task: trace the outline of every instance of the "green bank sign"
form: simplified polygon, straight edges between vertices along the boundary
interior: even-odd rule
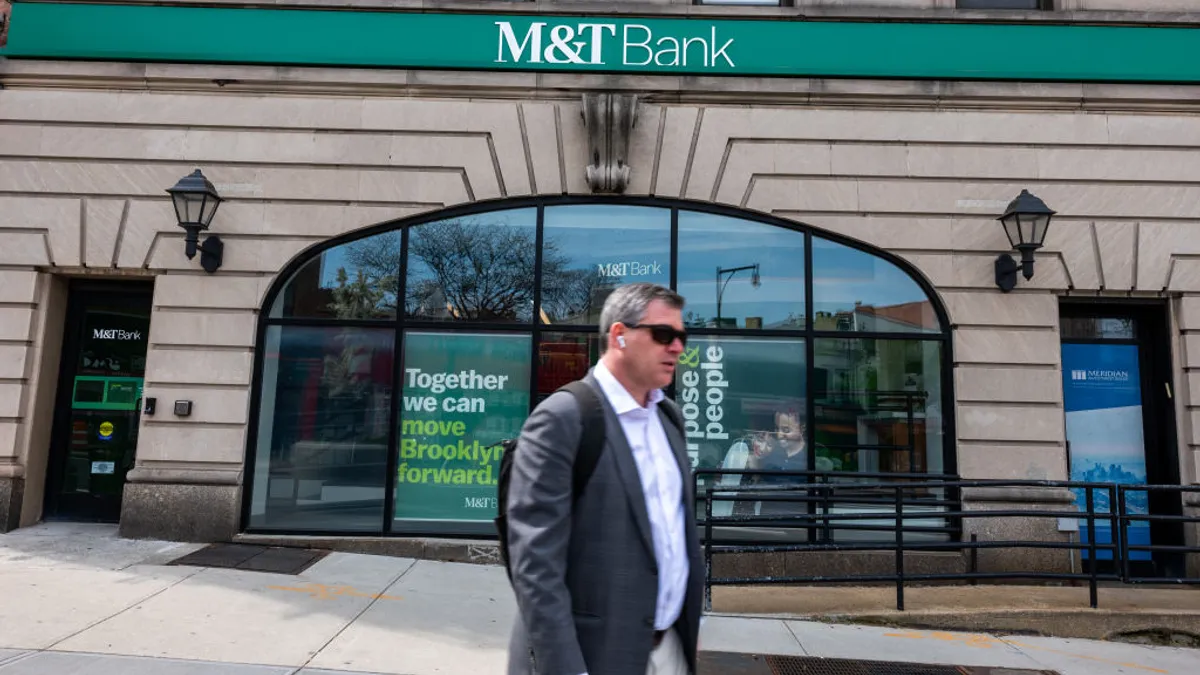
[[[228,8],[220,7],[31,3],[14,4],[5,57],[18,58],[449,69],[764,76],[1140,82],[1200,82],[1200,29],[1185,27],[1084,26],[1032,24],[978,24],[814,21],[800,18],[738,19],[612,17]]]
[[[643,23],[592,21],[552,24],[548,21],[534,21],[525,26],[520,22],[516,28],[512,20],[496,20],[498,35],[495,64],[545,64],[632,68],[696,69],[700,68],[736,72],[736,66],[728,51],[733,45],[734,38],[723,39],[718,37],[716,25],[708,26],[708,35],[689,35],[685,34],[705,27],[694,22],[659,28],[663,32],[670,30],[673,34],[655,35],[653,28]]]

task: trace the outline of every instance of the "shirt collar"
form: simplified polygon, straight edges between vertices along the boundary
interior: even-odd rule
[[[646,407],[641,406],[615,377],[601,360],[593,369],[593,374],[617,415],[621,415],[636,410],[647,410],[657,406],[666,396],[661,389],[655,389],[650,392],[649,400],[650,406]]]

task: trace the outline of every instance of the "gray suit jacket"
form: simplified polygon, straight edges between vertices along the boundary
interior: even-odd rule
[[[572,510],[572,465],[583,427],[575,398],[567,392],[558,392],[541,403],[524,424],[514,459],[507,510],[512,576],[519,612],[510,645],[508,675],[643,675],[652,649],[658,586],[657,564],[643,491],[633,454],[616,415],[590,372],[584,381],[601,393],[606,415],[606,443],[594,473]],[[683,476],[687,546],[690,562],[688,589],[682,613],[675,625],[694,673],[702,604],[704,570],[695,521],[694,488],[684,438],[661,410],[661,419]]]

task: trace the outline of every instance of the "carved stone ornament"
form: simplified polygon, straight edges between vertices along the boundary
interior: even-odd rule
[[[591,93],[583,95],[583,117],[588,137],[589,163],[586,168],[586,179],[593,193],[623,193],[629,183],[631,169],[628,163],[629,140],[636,120],[637,96],[632,94]]]

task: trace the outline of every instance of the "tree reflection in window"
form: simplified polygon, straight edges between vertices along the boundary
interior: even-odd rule
[[[569,269],[570,260],[561,253],[557,245],[548,241],[544,246],[543,291],[542,303],[543,311],[539,321],[549,324],[553,321],[564,323],[585,323],[591,317],[597,317],[605,299],[618,284],[610,280],[603,280],[594,269]]]
[[[503,219],[472,217],[459,218],[416,226],[410,231],[408,280],[405,303],[406,315],[413,318],[491,322],[528,322],[532,320],[536,269],[536,231],[533,211],[503,213]],[[542,322],[549,323],[547,316],[566,316],[589,312],[599,280],[594,270],[571,269],[569,260],[551,240],[543,245],[542,266],[543,283]]]
[[[475,217],[465,217],[416,226],[410,230],[408,281],[405,294],[405,312],[408,317],[443,320],[492,321],[528,321],[532,318],[536,251],[536,226],[531,214],[527,227],[499,226]]]
[[[275,318],[290,317],[353,319],[388,319],[396,316],[401,239],[399,231],[392,231],[349,242],[325,251],[301,267],[293,276],[272,307],[270,317]]]
[[[327,306],[336,318],[347,319],[375,318],[381,314],[385,316],[394,316],[396,311],[398,288],[398,262],[400,258],[401,239],[391,232],[391,236],[377,236],[350,243],[343,247],[345,259],[353,273],[349,272],[345,266],[338,266],[336,273],[336,285],[332,289],[332,298]]]

